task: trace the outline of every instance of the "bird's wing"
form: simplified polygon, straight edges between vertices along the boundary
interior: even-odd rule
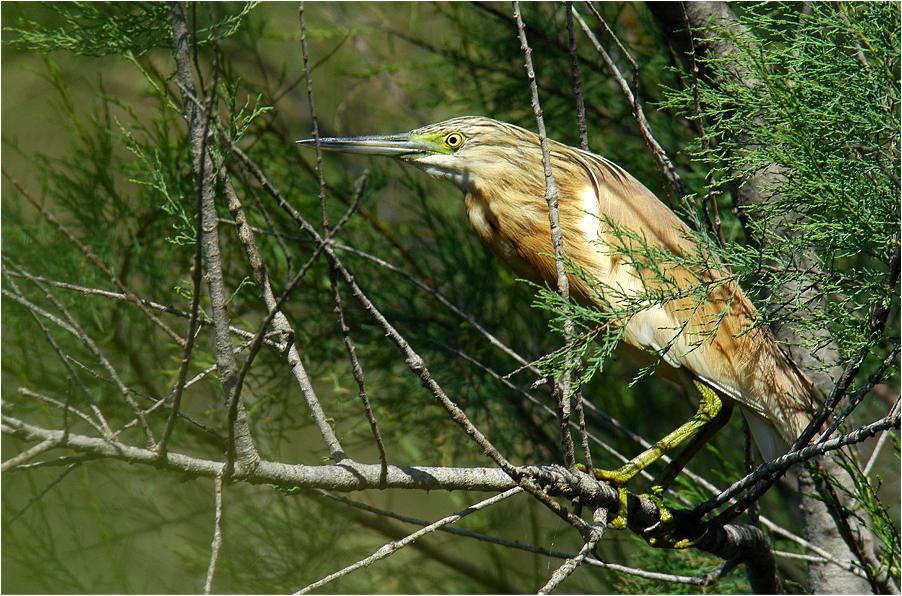
[[[675,280],[679,289],[687,288],[687,296],[652,304],[631,317],[626,324],[624,340],[635,347],[660,353],[667,347],[662,358],[667,365],[684,369],[749,409],[752,427],[760,427],[764,421],[775,426],[784,442],[792,442],[806,425],[818,394],[813,385],[782,351],[768,329],[754,328],[758,317],[755,308],[729,273],[716,259],[704,255],[702,245],[695,241],[688,226],[641,183],[613,162],[588,152],[578,151],[575,160],[586,172],[597,197],[598,215],[640,237],[654,253],[673,254],[675,262],[705,261],[705,266],[691,271],[681,265],[665,266],[667,279]],[[628,259],[612,260],[608,256],[602,271],[606,276],[605,283],[646,295],[655,288],[655,276],[638,271],[644,268]],[[771,452],[778,446],[760,430],[762,452]],[[700,303],[698,291],[690,295],[689,289],[705,283],[706,292]]]

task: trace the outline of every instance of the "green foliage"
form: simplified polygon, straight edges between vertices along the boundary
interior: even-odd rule
[[[900,577],[900,534],[898,525],[893,521],[887,507],[882,503],[878,494],[880,479],[875,482],[865,476],[858,465],[845,455],[838,460],[852,480],[853,485],[849,486],[828,475],[823,475],[825,480],[833,485],[834,490],[849,497],[854,506],[844,508],[844,514],[856,520],[871,531],[879,546],[877,551],[879,562],[897,582]],[[871,567],[871,572],[878,575],[881,570]]]
[[[735,272],[745,273],[743,286],[768,301],[760,311],[768,325],[793,325],[810,349],[817,348],[818,332],[828,328],[845,358],[872,344],[868,318],[874,304],[898,305],[898,297],[893,288],[884,288],[887,256],[898,244],[899,202],[899,61],[899,5],[894,3],[838,4],[815,4],[806,15],[787,5],[766,5],[750,8],[743,16],[744,29],[713,27],[703,33],[712,39],[732,42],[740,51],[727,56],[698,58],[716,84],[700,81],[695,88],[671,89],[663,105],[692,120],[705,122],[705,133],[694,138],[688,148],[699,166],[710,172],[710,182],[701,192],[745,184],[761,172],[769,172],[768,183],[757,189],[759,202],[740,208],[754,242],[729,244],[722,257]],[[823,308],[812,308],[802,294],[812,286],[825,301]],[[775,287],[797,288],[795,299],[768,290]],[[701,110],[696,113],[696,94]]]
[[[169,8],[165,2],[131,2],[126,4],[105,2],[71,2],[53,4],[54,19],[58,24],[48,25],[29,19],[21,18],[15,27],[7,27],[3,30],[15,36],[9,43],[14,47],[41,52],[66,51],[85,56],[140,55],[152,49],[169,47],[171,43],[171,31],[168,18]],[[246,17],[255,6],[256,2],[247,2],[241,10],[233,14],[228,14],[206,26],[195,29],[198,41],[202,45],[227,38],[237,32]]]
[[[64,50],[87,56],[99,56],[116,55],[128,52],[140,54],[157,47],[166,47],[170,44],[171,35],[167,20],[168,7],[164,3],[139,2],[122,5],[111,3],[75,2],[56,5],[58,25],[49,27],[29,19],[21,19],[16,27],[8,27],[3,30],[16,35],[10,45],[24,49],[46,52]]]

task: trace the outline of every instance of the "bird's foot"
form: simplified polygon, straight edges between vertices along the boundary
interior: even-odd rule
[[[621,530],[627,528],[628,516],[628,491],[625,485],[635,474],[627,471],[622,468],[615,470],[607,470],[599,468],[592,468],[592,474],[597,480],[607,482],[613,485],[618,490],[618,510],[616,516],[610,520],[609,525],[614,529]],[[588,468],[582,464],[577,464],[577,468],[584,473],[588,473]]]
[[[692,538],[686,536],[685,532],[680,528],[673,514],[665,505],[663,499],[664,488],[658,485],[653,485],[648,493],[642,495],[655,503],[659,516],[658,522],[643,530],[643,537],[649,545],[658,548],[683,549],[693,546],[704,536],[705,532]]]

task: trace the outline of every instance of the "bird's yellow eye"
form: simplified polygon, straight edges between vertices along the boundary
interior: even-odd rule
[[[465,142],[465,137],[460,133],[456,132],[452,132],[445,137],[444,141],[447,146],[452,149],[456,149],[460,147]]]

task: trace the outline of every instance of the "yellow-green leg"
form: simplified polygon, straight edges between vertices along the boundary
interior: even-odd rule
[[[734,401],[729,398],[722,398],[722,407],[716,415],[699,433],[694,436],[686,447],[667,466],[655,479],[653,487],[658,488],[662,494],[687,464],[712,437],[729,422],[734,406]]]
[[[700,395],[699,407],[690,420],[661,439],[651,447],[616,470],[605,470],[597,468],[593,470],[595,477],[613,484],[619,488],[619,510],[617,516],[610,522],[613,528],[625,528],[627,524],[627,493],[625,486],[632,478],[663,456],[697,435],[708,425],[718,417],[723,407],[723,401],[708,385],[698,380],[691,380]],[[669,518],[670,514],[660,505],[662,519]],[[697,450],[703,443],[690,445]],[[680,470],[675,470],[674,477]],[[656,500],[660,503],[660,497]]]

